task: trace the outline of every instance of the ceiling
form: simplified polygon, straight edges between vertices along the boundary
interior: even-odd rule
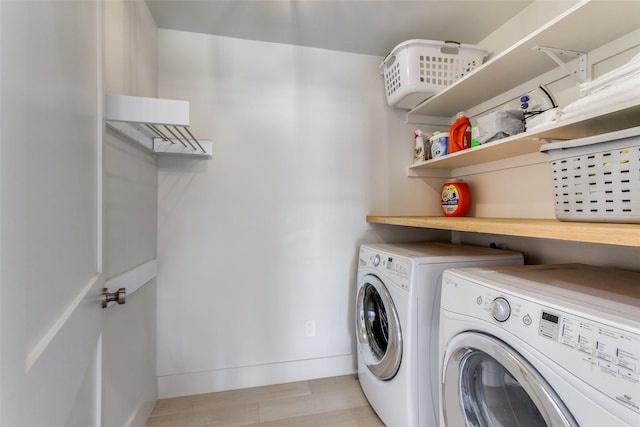
[[[477,44],[501,25],[530,4],[534,0],[145,0],[159,28],[209,34],[244,39],[281,43],[380,56],[385,56],[399,43],[411,39],[452,40],[469,44]]]

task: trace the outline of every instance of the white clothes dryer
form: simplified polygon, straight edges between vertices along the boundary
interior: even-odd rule
[[[441,405],[440,426],[448,426],[599,427],[640,426],[640,273],[636,273],[577,264],[561,265],[449,270],[443,275],[440,329]]]
[[[364,245],[360,247],[357,281],[356,320],[358,375],[362,389],[374,410],[388,427],[435,426],[437,422],[438,370],[437,364],[438,348],[439,290],[443,271],[447,268],[470,266],[505,265],[522,265],[523,259],[522,254],[487,248],[433,242],[396,245],[386,244]]]

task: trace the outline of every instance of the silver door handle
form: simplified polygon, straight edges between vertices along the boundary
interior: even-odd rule
[[[116,292],[109,293],[107,288],[103,288],[102,297],[102,308],[106,308],[109,302],[116,302],[119,304],[125,304],[126,294],[126,288],[119,288]]]

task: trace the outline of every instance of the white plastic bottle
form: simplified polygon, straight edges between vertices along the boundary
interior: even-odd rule
[[[414,163],[421,162],[425,160],[425,146],[423,132],[419,129],[414,132],[415,143],[414,156]]]

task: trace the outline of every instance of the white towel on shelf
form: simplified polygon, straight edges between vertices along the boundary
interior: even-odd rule
[[[629,101],[637,102],[640,97],[640,72],[617,81],[616,83],[606,85],[591,93],[577,100],[563,108],[560,114],[560,120],[566,120],[576,117],[589,115],[598,111],[607,111],[613,106],[622,106],[631,102]]]
[[[607,73],[592,81],[583,83],[580,86],[581,93],[588,94],[596,92],[605,89],[610,86],[620,84],[625,80],[630,78],[634,78],[640,75],[640,54],[637,54],[627,63]]]

